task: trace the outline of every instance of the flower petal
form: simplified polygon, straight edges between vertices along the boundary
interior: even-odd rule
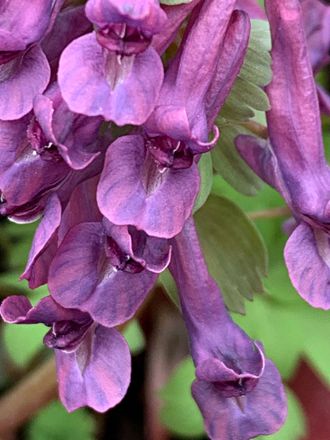
[[[315,229],[304,222],[301,222],[290,236],[286,244],[284,256],[291,280],[298,293],[310,304],[314,307],[318,307],[326,310],[330,309],[330,246],[328,233],[316,228]]]
[[[99,184],[97,196],[98,204],[103,215],[111,222],[117,225],[133,225],[138,229],[145,231],[148,235],[161,238],[171,238],[180,232],[186,219],[190,216],[199,187],[199,178],[197,166],[194,162],[190,168],[176,170],[166,169],[161,173],[152,159],[146,153],[143,136],[131,135],[117,139],[109,148],[106,155],[106,160]]]
[[[41,94],[45,89],[50,79],[50,68],[46,57],[38,45],[33,47],[20,57],[0,66],[0,120],[16,120],[27,114],[32,108],[34,98],[37,94]]]
[[[59,350],[55,350],[56,356],[56,360],[60,399],[69,412],[73,411],[78,408],[84,406],[88,406],[100,412],[104,412],[119,403],[126,393],[130,381],[131,367],[131,362],[129,349],[126,342],[119,332],[114,329],[108,329],[101,326],[96,326],[94,334],[87,335],[77,350],[71,353],[66,353]]]
[[[152,111],[159,93],[163,78],[163,68],[160,58],[154,49],[150,48],[135,57],[123,57],[120,65],[115,54],[106,54],[96,40],[94,33],[76,39],[64,50],[60,60],[58,76],[59,83],[64,100],[72,111],[90,116],[102,115],[106,120],[113,120],[118,125],[132,124],[141,125],[148,117]],[[110,75],[114,75],[114,79],[109,79]]]
[[[287,412],[286,401],[280,376],[278,372],[271,361],[267,360],[264,372],[255,388],[245,395],[237,398],[223,398],[216,385],[205,381],[197,380],[192,384],[192,393],[204,417],[206,430],[211,440],[249,440],[259,435],[267,435],[277,431],[281,426],[285,420]]]
[[[156,280],[158,276],[146,270],[134,274],[113,268],[107,260],[105,253],[105,243],[106,237],[101,223],[81,223],[70,230],[64,239],[59,248],[50,268],[49,279],[49,288],[52,295],[62,306],[70,308],[77,308],[90,314],[95,321],[107,327],[112,327],[126,321],[132,317],[144,299]]]

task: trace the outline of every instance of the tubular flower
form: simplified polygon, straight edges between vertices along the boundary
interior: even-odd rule
[[[216,143],[219,133],[215,126],[215,138],[209,143],[208,135],[242,65],[249,38],[250,26],[248,16],[239,10],[232,13],[235,2],[208,0],[197,6],[190,20],[179,51],[167,70],[156,108],[144,126],[143,133],[122,137],[115,141],[108,150],[98,190],[98,204],[103,215],[113,223],[119,225],[129,224],[143,230],[149,235],[162,238],[171,238],[180,232],[186,220],[191,214],[199,187],[199,179],[197,162],[194,156],[210,150]],[[213,42],[211,49],[207,43],[206,34]]]
[[[192,385],[192,393],[203,415],[207,432],[211,440],[248,440],[258,435],[269,434],[278,430],[285,420],[286,414],[285,397],[279,374],[271,361],[265,359],[261,345],[257,342],[251,340],[231,319],[223,303],[220,291],[208,272],[194,227],[193,221],[189,219],[181,233],[173,241],[173,253],[170,269],[176,281],[179,292],[182,312],[189,334],[192,357],[196,368],[196,379]]]
[[[271,109],[267,114],[269,141],[265,142],[249,136],[239,136],[236,143],[241,154],[258,175],[280,192],[285,199],[297,221],[297,226],[289,238],[285,250],[285,259],[292,283],[303,298],[313,306],[326,309],[330,309],[330,300],[329,279],[330,275],[329,220],[330,178],[329,169],[324,156],[318,104],[314,80],[306,46],[300,4],[295,0],[267,1],[266,7],[271,27],[273,44],[272,55],[273,79],[267,90],[271,104]],[[283,106],[284,100],[288,105]]]

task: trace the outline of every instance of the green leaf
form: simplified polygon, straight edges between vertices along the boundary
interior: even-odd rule
[[[171,274],[168,269],[164,271],[159,275],[158,280],[170,298],[179,309],[180,307],[180,303],[177,289],[176,284]]]
[[[259,440],[299,440],[305,436],[306,430],[306,424],[304,414],[299,402],[292,391],[288,388],[286,388],[286,392],[288,400],[288,417],[285,423],[281,429],[276,433],[272,435],[266,436],[262,436],[256,438]]]
[[[213,182],[213,172],[212,157],[210,152],[202,155],[200,160],[198,164],[201,182],[200,187],[199,193],[195,202],[193,210],[193,214],[197,211],[203,206],[207,199],[211,191]]]
[[[234,142],[235,138],[240,134],[244,134],[249,133],[241,127],[240,128],[230,125],[225,125],[220,127],[221,135],[216,147],[212,151],[212,156],[213,166],[216,172],[220,174],[233,188],[245,195],[255,195],[262,188],[262,182],[243,160],[237,151]]]
[[[186,4],[191,2],[193,0],[160,0],[160,3],[166,5],[172,6],[182,4]]]
[[[261,236],[253,224],[239,207],[229,200],[222,197],[211,195],[205,205],[195,216],[196,224],[201,242],[206,258],[210,272],[221,288],[227,308],[244,314],[244,298],[252,299],[254,293],[264,291],[262,278],[267,272],[267,253]]]
[[[96,439],[95,435],[96,428],[94,419],[88,411],[84,409],[77,410],[73,413],[68,413],[59,402],[53,402],[39,413],[28,426],[27,433],[27,440],[61,440],[68,439],[91,440]]]
[[[123,335],[125,338],[129,346],[130,350],[133,355],[136,355],[143,351],[145,347],[145,338],[141,328],[137,320],[133,319],[135,320],[130,321],[123,331]]]
[[[27,325],[21,324],[5,324],[2,335],[6,349],[10,357],[16,365],[23,367],[30,362],[37,353],[43,349],[43,338],[48,329],[42,324]]]
[[[195,371],[193,363],[190,357],[182,361],[171,376],[168,382],[160,392],[160,395],[164,402],[160,415],[161,420],[168,429],[177,435],[183,436],[190,439],[204,434],[203,420],[196,404],[191,395],[190,387],[195,377]]]
[[[234,93],[238,96],[240,96],[241,101],[252,108],[256,110],[262,111],[266,111],[270,109],[270,105],[268,97],[262,89],[249,80],[238,77],[235,82],[235,84],[231,92]]]

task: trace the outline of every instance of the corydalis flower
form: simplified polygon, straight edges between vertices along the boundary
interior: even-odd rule
[[[166,240],[149,237],[142,231],[138,231],[133,227],[117,227],[104,220],[104,222],[89,222],[81,223],[71,228],[64,238],[59,247],[50,267],[48,283],[50,291],[55,300],[65,307],[76,308],[89,313],[95,321],[109,327],[123,323],[132,317],[156,281],[158,273],[165,269],[169,262],[171,249]]]
[[[129,349],[127,343],[118,331],[112,328],[107,328],[94,324],[89,314],[72,309],[66,309],[57,304],[51,297],[45,297],[33,308],[26,297],[18,296],[11,296],[4,300],[0,308],[0,314],[5,322],[19,324],[33,324],[42,323],[51,328],[44,338],[44,344],[55,351],[59,392],[61,400],[69,412],[83,406],[89,406],[98,411],[103,412],[119,403],[126,393],[130,380],[131,363]]]
[[[267,13],[270,21],[273,45],[272,56],[273,79],[267,90],[272,108],[267,114],[269,134],[269,142],[247,136],[240,136],[237,140],[237,145],[241,154],[257,174],[281,193],[292,210],[298,224],[288,240],[285,250],[285,259],[292,283],[303,298],[313,306],[326,309],[330,309],[330,292],[329,288],[330,270],[329,226],[330,212],[329,206],[330,194],[330,180],[329,169],[324,156],[320,118],[314,79],[307,51],[300,6],[298,0],[267,0],[266,5]]]
[[[211,440],[248,440],[258,435],[269,434],[278,430],[284,422],[286,415],[286,401],[280,376],[273,363],[265,358],[260,344],[251,340],[239,327],[234,324],[225,308],[219,289],[209,274],[200,248],[192,220],[188,220],[182,232],[173,241],[173,253],[170,268],[178,286],[182,311],[189,334],[192,355],[196,368],[196,379],[192,386],[192,393],[204,417],[206,430]]]
[[[99,154],[98,149],[100,145],[97,135],[101,122],[101,118],[91,118],[71,113],[61,97],[58,87],[54,84],[44,95],[39,95],[35,98],[34,111],[16,121],[0,121],[0,156],[1,160],[0,169],[0,191],[2,195],[0,207],[0,214],[9,216],[17,221],[32,221],[42,212],[49,194],[58,190],[65,184],[71,185],[71,180],[79,178],[79,173],[72,171],[86,168]]]
[[[92,116],[101,115],[107,120],[114,120],[118,125],[131,124],[143,124],[152,111],[159,93],[163,77],[163,69],[160,57],[150,45],[154,34],[161,31],[162,27],[166,20],[166,16],[156,0],[115,1],[111,0],[89,0],[86,5],[86,15],[96,26],[95,32],[86,35],[75,40],[66,48],[61,57],[58,76],[62,94],[70,109],[76,112]]]
[[[208,151],[214,146],[219,134],[215,126],[215,138],[209,143],[208,134],[212,127],[215,119],[230,90],[242,64],[249,37],[250,26],[248,16],[239,10],[231,14],[235,1],[213,0],[204,2],[194,10],[178,53],[171,63],[166,75],[155,111],[146,123],[142,134],[136,134],[119,138],[108,149],[104,168],[102,173],[98,190],[98,204],[103,215],[116,225],[131,224],[152,236],[164,238],[171,238],[180,232],[186,219],[190,216],[199,189],[199,177],[195,155]],[[206,42],[212,40],[211,46]]]
[[[0,94],[1,98],[0,105],[0,120],[12,120],[20,118],[31,110],[34,97],[44,91],[49,81],[50,75],[50,68],[45,55],[38,44],[47,32],[62,2],[50,0],[36,0],[26,3],[23,9],[21,0],[0,0]]]

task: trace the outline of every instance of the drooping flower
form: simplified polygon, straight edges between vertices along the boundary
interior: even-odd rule
[[[192,393],[204,417],[206,430],[211,440],[248,440],[259,435],[271,434],[280,428],[286,417],[286,401],[279,373],[271,361],[265,358],[261,344],[250,339],[231,319],[222,300],[221,293],[208,272],[194,227],[193,220],[188,220],[180,234],[172,240],[173,250],[170,268],[178,287],[182,312],[189,333],[191,354],[196,368],[196,379],[192,385]]]
[[[85,222],[72,227],[65,236],[59,247],[50,267],[48,281],[50,291],[55,300],[65,307],[76,308],[89,313],[96,322],[109,327],[124,323],[133,316],[154,284],[159,273],[166,268],[169,263],[171,252],[171,247],[167,241],[147,236],[143,231],[138,231],[132,226],[114,226],[105,220],[101,222]]]
[[[69,412],[83,406],[88,406],[100,412],[104,412],[119,403],[126,393],[130,380],[131,363],[129,349],[125,340],[117,330],[95,324],[89,315],[78,310],[63,308],[49,296],[42,299],[36,306],[32,307],[28,299],[22,296],[10,296],[3,301],[0,308],[0,313],[4,321],[8,323],[25,324],[33,324],[42,323],[51,328],[44,337],[44,344],[55,351],[57,374],[59,386],[59,394],[62,402]]]
[[[273,42],[272,57],[273,79],[267,90],[271,105],[271,109],[267,114],[269,142],[248,136],[240,136],[237,140],[237,145],[241,154],[258,175],[282,194],[297,221],[297,226],[288,240],[285,250],[285,259],[292,283],[303,298],[313,306],[326,309],[330,309],[330,292],[329,288],[330,270],[329,224],[330,177],[329,168],[324,157],[319,109],[313,74],[307,50],[302,19],[301,7],[298,0],[266,0],[266,9],[270,22]]]
[[[17,121],[0,121],[0,189],[1,195],[0,214],[9,216],[16,221],[31,221],[38,217],[44,208],[50,193],[74,186],[81,179],[91,177],[95,172],[92,167],[86,168],[100,154],[101,143],[97,136],[101,118],[90,118],[70,112],[62,99],[57,86],[53,84],[44,95],[38,95],[34,102],[34,111]],[[82,168],[87,170],[79,172]]]
[[[240,11],[232,12],[235,3],[222,0],[210,0],[200,3],[194,10],[180,48],[166,73],[157,106],[143,128],[143,133],[122,137],[116,140],[107,151],[105,164],[98,189],[98,204],[103,215],[113,223],[119,225],[132,225],[143,230],[149,235],[162,238],[171,238],[180,232],[186,219],[190,216],[199,189],[199,179],[196,156],[211,149],[215,145],[219,132],[215,126],[215,138],[209,143],[208,134],[212,129],[214,121],[230,90],[243,62],[248,42],[250,27],[249,20],[246,14]],[[207,44],[211,39],[212,45]]]
[[[161,31],[167,17],[156,0],[115,1],[111,0],[89,0],[86,5],[86,14],[90,21],[95,24],[96,28],[95,32],[83,36],[73,41],[64,51],[60,60],[58,77],[61,91],[66,102],[72,111],[92,116],[101,115],[107,120],[112,120],[118,125],[133,124],[140,125],[149,117],[155,105],[163,79],[163,67],[160,57],[151,46],[153,35]]]
[[[13,120],[21,118],[29,112],[32,108],[34,97],[45,90],[50,78],[50,68],[45,55],[42,50],[39,43],[49,29],[63,1],[59,0],[36,0],[26,3],[23,9],[21,0],[2,1],[0,3],[0,120]]]

